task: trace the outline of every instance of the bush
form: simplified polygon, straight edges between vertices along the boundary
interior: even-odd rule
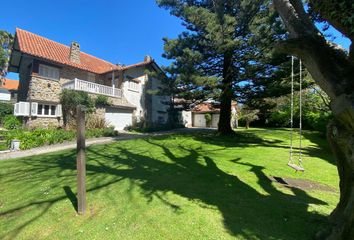
[[[5,135],[6,141],[8,146],[10,146],[11,141],[15,139],[20,140],[20,146],[21,150],[29,149],[46,145],[50,145],[58,143],[62,143],[66,141],[73,141],[76,137],[76,130],[52,129],[37,129],[30,131],[25,131],[16,129],[6,132]],[[117,132],[112,128],[105,128],[103,129],[95,129],[86,131],[86,138],[100,137],[104,137],[117,136]]]
[[[65,123],[65,125],[74,119],[76,119],[76,109],[78,105],[82,105],[86,107],[87,109],[87,113],[89,113],[93,112],[95,103],[93,99],[90,97],[88,93],[80,91],[76,91],[68,89],[64,89],[61,94],[60,97],[60,101],[62,105],[64,125]]]
[[[109,106],[110,104],[107,96],[102,95],[98,95],[96,99],[95,100],[95,105],[96,107]]]
[[[105,119],[96,114],[91,114],[87,116],[86,123],[86,128],[89,129],[102,129],[107,128],[107,123]]]
[[[309,112],[305,114],[304,119],[304,125],[307,126],[312,129],[319,131],[323,133],[326,133],[328,123],[332,117],[331,113],[323,112]]]
[[[13,113],[13,104],[10,103],[0,102],[0,123],[3,123],[4,117],[8,115],[12,115]]]
[[[12,115],[8,115],[6,116],[5,116],[3,120],[3,124],[4,128],[9,129],[7,130],[17,129],[21,128],[22,124],[22,123],[16,116]]]
[[[211,127],[212,121],[212,115],[209,113],[207,113],[203,116],[205,117],[206,125],[207,127]]]

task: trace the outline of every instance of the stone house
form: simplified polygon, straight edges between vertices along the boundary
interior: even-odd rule
[[[15,115],[22,116],[25,123],[29,127],[45,127],[52,126],[57,127],[63,125],[62,110],[60,103],[60,94],[63,89],[88,92],[91,96],[106,95],[111,105],[95,111],[117,130],[121,130],[137,121],[145,120],[149,124],[163,124],[167,122],[170,97],[153,94],[148,94],[149,90],[159,90],[162,86],[162,82],[158,79],[148,76],[145,70],[163,72],[157,64],[150,56],[146,56],[142,62],[126,66],[111,63],[88,54],[81,51],[79,43],[73,42],[70,47],[21,29],[16,28],[13,50],[11,55],[9,71],[19,73],[20,82],[18,92],[18,101],[15,105]]]

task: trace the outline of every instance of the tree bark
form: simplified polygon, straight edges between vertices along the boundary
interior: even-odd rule
[[[317,234],[317,239],[354,239],[354,83],[353,79],[354,73],[354,66],[348,55],[338,48],[329,44],[315,26],[306,13],[301,0],[273,0],[274,5],[289,32],[290,39],[279,46],[278,51],[290,53],[300,57],[316,82],[329,96],[331,100],[330,107],[336,120],[328,125],[328,139],[337,162],[337,166],[340,180],[340,200],[337,206],[330,216],[331,229]]]
[[[221,102],[220,109],[220,114],[218,128],[218,132],[222,134],[230,134],[234,133],[231,127],[231,106],[233,94],[232,89],[233,74],[232,73],[232,53],[226,53],[224,56],[223,69],[222,92],[220,98]]]
[[[249,129],[250,122],[248,121],[246,121],[246,129]]]

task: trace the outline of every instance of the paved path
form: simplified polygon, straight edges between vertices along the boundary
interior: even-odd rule
[[[171,134],[176,133],[186,133],[200,131],[210,131],[210,129],[194,128],[184,128],[182,129],[177,129],[169,131],[157,132],[151,133],[137,134],[125,133],[121,133],[116,137],[108,137],[89,139],[86,140],[86,147],[94,144],[104,144],[116,141],[121,141],[133,139],[144,138],[154,136],[159,136]],[[51,145],[25,150],[13,152],[0,153],[0,161],[9,159],[25,157],[47,153],[50,153],[63,150],[72,149],[76,149],[76,141],[68,142],[59,144]]]

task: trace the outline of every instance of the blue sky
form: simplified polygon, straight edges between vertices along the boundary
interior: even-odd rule
[[[21,0],[14,1],[4,1],[1,8],[7,11],[2,11],[0,17],[0,28],[8,31],[14,33],[16,27],[24,29],[64,44],[68,45],[73,41],[79,42],[81,46],[81,50],[85,52],[114,63],[130,64],[142,61],[145,55],[150,54],[160,65],[167,65],[170,63],[160,55],[163,53],[163,37],[175,38],[184,28],[176,17],[170,15],[168,11],[161,9],[156,5],[155,0],[99,0],[92,1],[75,0],[62,0],[58,1],[38,0],[27,1]],[[336,37],[336,42],[348,49],[350,42],[349,40],[342,38],[341,34],[332,31]],[[16,74],[9,74],[8,77],[16,79],[18,78]]]

